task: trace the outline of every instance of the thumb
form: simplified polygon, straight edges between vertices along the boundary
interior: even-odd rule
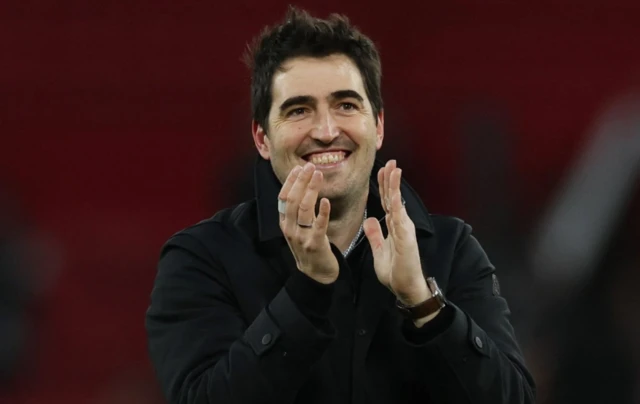
[[[375,217],[370,217],[364,221],[363,226],[364,231],[367,238],[370,244],[373,255],[375,262],[382,258],[384,242],[384,239],[381,227],[379,222]]]

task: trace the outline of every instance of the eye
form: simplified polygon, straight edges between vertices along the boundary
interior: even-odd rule
[[[301,107],[300,108],[296,108],[291,110],[287,113],[287,116],[295,117],[298,116],[303,116],[306,111],[306,109]]]
[[[357,110],[357,106],[355,104],[348,102],[344,102],[339,105],[339,108],[344,111],[353,111]]]

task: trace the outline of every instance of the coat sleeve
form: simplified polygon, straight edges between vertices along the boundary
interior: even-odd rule
[[[290,403],[334,337],[333,330],[318,329],[299,311],[284,287],[250,324],[243,316],[232,292],[226,273],[215,256],[215,250],[207,249],[195,236],[179,234],[167,242],[162,251],[145,323],[147,331],[150,357],[166,398],[170,404],[249,403]]]
[[[478,242],[471,234],[471,227],[461,223],[462,230],[458,239],[446,296],[449,306],[447,316],[451,316],[442,329],[434,333],[433,329],[416,329],[412,322],[406,323],[403,332],[407,343],[411,344],[422,358],[420,362],[425,383],[435,402],[465,403],[530,404],[535,403],[535,387],[533,379],[525,366],[522,353],[517,343],[513,328],[509,321],[510,312],[506,300],[499,295],[494,268]]]

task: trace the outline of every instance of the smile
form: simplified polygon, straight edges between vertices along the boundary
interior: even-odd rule
[[[314,153],[304,156],[303,159],[312,163],[317,166],[331,166],[336,165],[344,161],[349,157],[350,153],[343,151],[327,151],[329,152]]]

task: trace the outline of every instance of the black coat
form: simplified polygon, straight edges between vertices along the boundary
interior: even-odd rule
[[[409,215],[415,223],[424,273],[436,278],[448,301],[448,306],[432,321],[419,330],[396,309],[394,295],[379,283],[375,275],[370,248],[366,240],[358,246],[359,252],[346,261],[333,246],[340,263],[340,277],[335,285],[322,288],[298,271],[278,225],[277,198],[280,185],[266,160],[256,164],[256,199],[218,213],[213,217],[174,235],[163,248],[146,320],[150,355],[165,394],[171,404],[232,403],[464,403],[513,404],[534,402],[535,388],[509,322],[507,301],[499,295],[494,268],[467,225],[459,219],[430,215],[414,191],[404,181],[401,190]],[[372,181],[368,209],[375,215],[380,215],[377,187]],[[322,310],[319,301],[327,299],[327,310]]]

